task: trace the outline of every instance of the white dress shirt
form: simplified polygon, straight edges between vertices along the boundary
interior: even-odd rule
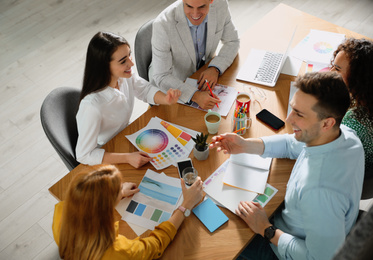
[[[130,78],[120,78],[118,81],[119,90],[108,86],[104,89],[87,95],[80,103],[78,112],[76,116],[78,131],[78,139],[76,149],[76,158],[80,163],[92,165],[101,164],[105,150],[99,148],[110,140],[127,126],[133,110],[135,97],[148,103],[154,104],[154,95],[159,89],[153,86],[148,82],[141,78],[136,73]]]

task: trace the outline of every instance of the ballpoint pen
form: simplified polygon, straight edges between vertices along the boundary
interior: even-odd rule
[[[205,81],[210,91],[212,97],[214,97],[212,90],[206,78]],[[219,108],[218,102],[217,104],[216,102],[216,106]]]

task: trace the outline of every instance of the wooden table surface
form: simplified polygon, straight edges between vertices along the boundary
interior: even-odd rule
[[[241,45],[239,53],[231,67],[219,78],[219,83],[234,87],[239,91],[248,92],[251,87],[255,92],[258,87],[266,96],[259,104],[253,101],[250,107],[250,115],[253,121],[252,126],[243,137],[258,137],[292,132],[291,126],[286,124],[281,130],[276,132],[256,120],[255,116],[262,108],[266,108],[285,121],[287,112],[290,83],[295,77],[281,74],[274,88],[239,81],[235,79],[240,67],[244,62],[251,48],[258,48],[284,52],[290,39],[295,25],[297,25],[297,30],[292,44],[292,48],[308,34],[310,29],[316,29],[345,34],[349,37],[361,38],[363,36],[282,4],[279,4],[241,37]],[[213,233],[210,233],[194,214],[187,218],[180,228],[174,240],[165,251],[162,259],[193,259],[231,259],[236,257],[252,239],[254,234],[240,218],[223,207],[223,212],[228,216],[229,221]],[[138,150],[126,139],[125,135],[131,134],[146,126],[150,119],[155,116],[159,117],[167,121],[201,132],[208,133],[204,121],[205,112],[179,104],[170,106],[153,106],[110,141],[103,147],[110,152],[133,152]],[[266,214],[270,217],[283,202],[287,184],[294,161],[286,159],[274,159],[268,179],[268,183],[277,188],[278,192],[265,207]],[[211,149],[208,159],[202,162],[195,159],[192,152],[190,156],[194,165],[203,181],[209,177],[229,156]],[[59,200],[63,200],[71,179],[79,172],[95,168],[89,166],[79,165],[49,189],[50,193]],[[148,164],[138,169],[126,164],[118,164],[117,166],[121,172],[124,180],[139,183],[148,168],[156,171],[152,165]],[[230,123],[233,107],[227,117],[223,117],[219,129],[218,134],[230,132]],[[135,234],[125,221],[121,220],[119,232],[129,238],[136,238]],[[161,171],[169,176],[178,177],[177,169],[171,166]],[[306,66],[303,64],[299,74],[303,74]],[[140,237],[146,237],[151,231],[147,231]],[[198,78],[199,71],[191,77]],[[117,220],[121,215],[117,214]],[[208,141],[212,138],[210,134]]]

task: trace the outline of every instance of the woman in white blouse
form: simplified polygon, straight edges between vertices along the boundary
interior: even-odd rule
[[[126,153],[110,153],[100,148],[102,146],[127,126],[134,107],[134,96],[150,104],[172,104],[176,103],[181,93],[180,90],[175,90],[171,89],[165,94],[145,80],[141,78],[136,74],[133,74],[131,68],[134,64],[131,57],[131,52],[129,44],[123,37],[107,32],[98,32],[91,40],[88,47],[86,61],[84,76],[79,108],[76,117],[79,134],[76,149],[76,155],[77,159],[80,163],[92,165],[104,163],[110,164],[121,163],[128,163],[137,168],[145,164],[151,160],[151,157],[142,152]]]

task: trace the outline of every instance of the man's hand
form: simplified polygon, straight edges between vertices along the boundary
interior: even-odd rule
[[[266,214],[264,210],[259,203],[250,201],[241,201],[236,210],[236,214],[243,219],[250,228],[257,234],[259,234],[264,237],[264,230],[271,225]]]
[[[221,100],[215,96],[213,98],[211,95],[209,91],[196,91],[192,98],[192,101],[196,102],[202,109],[212,109],[216,104],[221,102]]]
[[[219,73],[215,67],[209,67],[209,68],[202,72],[198,81],[198,89],[200,89],[202,91],[208,91],[209,89],[205,81],[206,79],[209,84],[210,84],[211,90],[213,90],[218,81]]]

